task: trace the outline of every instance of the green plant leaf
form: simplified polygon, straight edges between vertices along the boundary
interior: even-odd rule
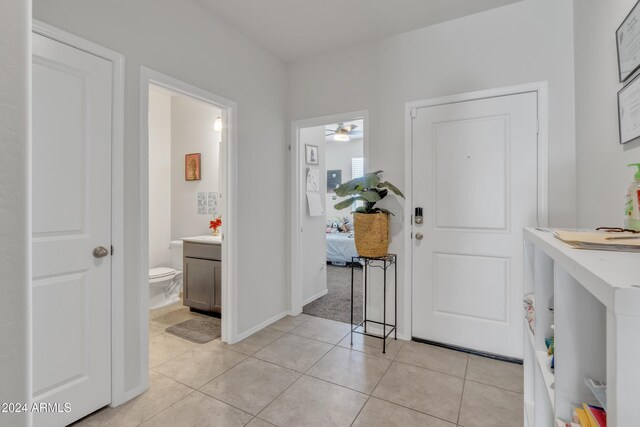
[[[338,210],[344,209],[351,206],[352,205],[357,201],[365,200],[362,197],[358,196],[355,197],[352,197],[348,199],[346,199],[334,205],[334,208]]]
[[[368,190],[361,193],[360,192],[360,197],[368,202],[373,203],[374,203],[378,201],[382,198],[378,191],[374,190]]]
[[[404,194],[395,186],[387,181],[385,181],[381,183],[380,182],[379,187],[387,188],[393,192],[395,194],[403,198],[405,198]]]
[[[342,184],[337,188],[335,190],[336,195],[340,197],[344,197],[350,195],[358,194],[360,192],[376,188],[380,182],[380,178],[376,175],[382,171],[380,171],[373,173],[368,173],[362,177],[356,178],[346,182]]]
[[[380,181],[380,177],[377,175],[383,171],[375,171],[377,172],[369,173],[365,174],[361,179],[363,179],[363,184],[362,184],[365,189],[370,189],[375,188],[379,185]]]
[[[354,196],[349,199],[341,202],[335,205],[336,209],[343,209],[350,206],[356,201],[364,201],[366,205],[356,209],[357,213],[367,213],[384,212],[393,215],[391,212],[374,207],[376,203],[386,197],[390,191],[403,198],[405,197],[397,187],[387,181],[381,182],[380,174],[382,174],[382,169],[374,172],[368,173],[362,177],[353,179],[342,184],[335,190],[335,194],[340,197]]]

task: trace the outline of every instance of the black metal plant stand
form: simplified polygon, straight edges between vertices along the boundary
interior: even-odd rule
[[[383,257],[374,258],[366,257],[352,257],[351,276],[351,346],[353,346],[353,332],[383,340],[383,353],[386,353],[386,340],[393,331],[394,333],[394,339],[397,339],[397,332],[396,328],[397,322],[397,254],[389,254]],[[379,268],[383,270],[383,321],[381,322],[372,320],[367,318],[367,293],[369,277],[369,267],[375,268]],[[354,296],[354,265],[357,263],[363,265],[364,269],[363,295],[364,301],[364,314],[363,321],[355,326],[353,322]],[[387,285],[387,270],[393,265],[394,275],[394,323],[389,325],[386,321]],[[370,323],[382,326],[382,334],[367,332],[367,324]],[[387,333],[387,327],[391,328]]]

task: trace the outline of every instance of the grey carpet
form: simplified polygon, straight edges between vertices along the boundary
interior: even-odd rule
[[[350,323],[351,285],[351,268],[327,265],[327,281],[328,293],[324,296],[308,304],[303,307],[303,313],[314,316],[342,322],[346,323]],[[363,307],[362,286],[362,269],[357,267],[354,271],[354,325],[362,322]]]
[[[191,319],[166,328],[166,332],[195,343],[203,344],[212,341],[221,336],[220,319],[212,317],[203,317],[205,316]]]

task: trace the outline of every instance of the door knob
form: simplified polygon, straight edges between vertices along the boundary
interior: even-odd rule
[[[93,252],[93,256],[96,258],[102,258],[107,256],[108,254],[109,256],[109,250],[102,246],[97,246],[99,247],[94,248]]]
[[[422,240],[424,236],[423,235],[423,234],[418,232],[418,233],[415,234],[415,238],[418,240]]]

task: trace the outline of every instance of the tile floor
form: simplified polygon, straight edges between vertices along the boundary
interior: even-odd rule
[[[523,425],[523,372],[520,366],[413,342],[388,340],[386,355],[381,353],[381,341],[354,334],[354,347],[350,346],[349,325],[305,315],[284,318],[238,344],[228,345],[218,340],[202,345],[194,344],[164,332],[167,327],[198,315],[181,306],[173,306],[152,312],[149,330],[150,348],[150,390],[137,398],[116,408],[105,408],[78,422],[76,426],[184,426],[321,427],[334,426],[515,427]]]

